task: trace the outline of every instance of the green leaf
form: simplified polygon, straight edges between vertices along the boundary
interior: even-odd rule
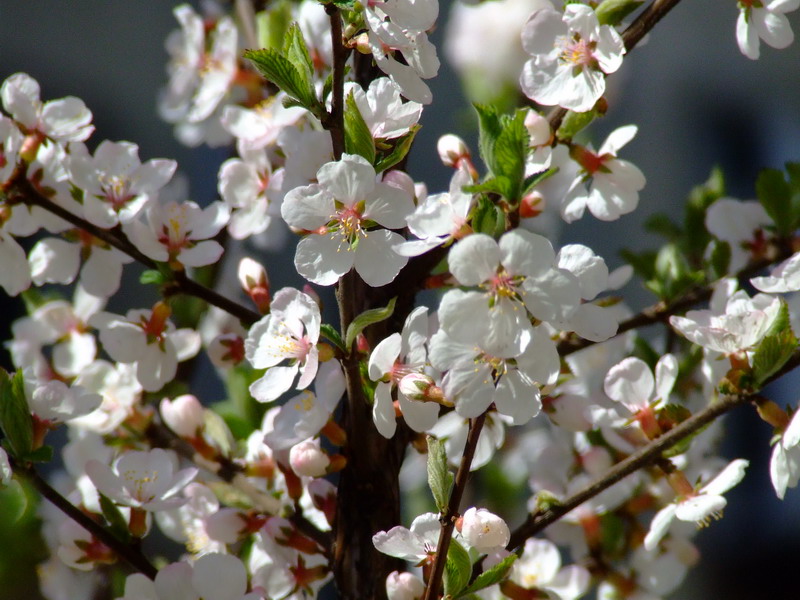
[[[782,333],[787,330],[791,331],[791,320],[787,302],[781,297],[778,313],[773,320],[765,334],[765,336],[777,335]]]
[[[322,107],[317,98],[311,81],[304,78],[291,61],[276,50],[269,48],[265,49],[245,51],[244,57],[252,61],[257,69],[263,76],[300,103],[304,107],[316,115],[321,114]]]
[[[592,108],[590,111],[582,112],[568,111],[556,133],[556,137],[562,141],[569,141],[582,130],[594,121],[597,117],[602,115],[597,108]]]
[[[644,0],[604,0],[594,9],[600,25],[607,25],[614,26],[618,25],[630,14],[640,7],[644,2]]]
[[[113,534],[125,542],[130,541],[130,534],[127,522],[120,509],[111,500],[100,492],[99,497],[100,505],[103,516],[108,523]]]
[[[28,507],[28,497],[23,487],[17,479],[11,479],[8,485],[0,489],[0,504],[3,508],[2,516],[4,521],[9,524],[15,523],[23,517]]]
[[[33,444],[33,422],[27,402],[24,389],[24,380],[22,370],[18,370],[13,378],[9,378],[8,373],[0,368],[0,425],[6,440],[7,448],[13,457],[18,458],[24,457],[31,452]]]
[[[725,241],[714,240],[709,263],[712,270],[712,278],[717,279],[721,278],[728,274],[731,258],[731,248],[729,243]]]
[[[683,235],[681,228],[672,222],[668,215],[661,213],[657,213],[648,218],[645,222],[644,226],[646,230],[660,235],[670,241],[678,241]]]
[[[350,154],[356,154],[362,156],[372,165],[375,161],[376,152],[374,140],[370,131],[360,112],[354,97],[354,93],[351,91],[346,98],[345,103],[344,121],[345,133],[345,151]]]
[[[705,278],[704,272],[692,270],[677,244],[671,243],[663,246],[656,256],[654,278],[647,282],[647,286],[665,300],[670,300],[678,296],[690,288],[703,282]]]
[[[625,249],[620,251],[621,257],[632,266],[636,274],[641,278],[646,280],[651,279],[655,276],[655,266],[656,252],[652,251],[646,251],[638,253]]]
[[[684,240],[688,251],[694,256],[702,257],[706,247],[711,237],[705,226],[705,220],[708,207],[725,194],[724,176],[720,168],[714,167],[711,172],[707,181],[703,184],[695,187],[690,193],[685,207],[684,226],[685,235]]]
[[[488,177],[481,183],[464,186],[464,191],[471,193],[493,193],[507,198],[513,191],[513,184],[509,177],[502,175]]]
[[[368,326],[382,321],[389,318],[393,314],[396,301],[396,297],[393,297],[385,308],[378,308],[365,311],[352,320],[347,329],[345,339],[345,349],[351,348],[357,336]]]
[[[453,475],[448,468],[446,452],[444,443],[436,438],[431,436],[427,436],[428,451],[427,466],[428,483],[436,505],[440,513],[445,513],[449,500],[450,494],[454,479]]]
[[[505,177],[510,182],[504,195],[513,205],[520,202],[523,185],[526,158],[529,148],[530,137],[524,123],[525,111],[518,109],[513,117],[501,118],[502,129],[495,142],[494,153],[495,167],[494,171],[496,175]]]
[[[460,592],[458,598],[462,598],[467,595],[496,584],[506,579],[515,561],[519,558],[517,554],[510,554],[494,566],[480,574],[469,586]]]
[[[338,348],[343,351],[347,351],[346,350],[344,343],[338,331],[331,325],[326,323],[322,323],[320,327],[320,331],[321,335],[331,342]]]
[[[286,0],[277,0],[279,1],[270,3],[269,10],[259,12],[256,16],[256,23],[258,43],[263,48],[267,48],[278,49],[282,47],[286,32],[292,19],[292,3]]]
[[[283,50],[283,53],[299,72],[304,81],[309,82],[313,81],[314,68],[301,30],[298,23],[292,23],[286,32]]]
[[[496,173],[496,163],[494,153],[495,144],[502,131],[502,127],[500,121],[496,108],[479,104],[473,104],[479,116],[479,151],[484,163],[492,173]]]
[[[788,235],[793,229],[791,204],[792,193],[789,185],[786,181],[782,172],[775,169],[765,169],[760,172],[756,181],[756,191],[758,199],[774,223],[778,232],[782,235]]]
[[[161,271],[153,269],[147,269],[141,273],[139,280],[140,283],[144,285],[154,284],[157,285],[161,285],[167,282],[168,280]]]
[[[535,187],[557,173],[559,169],[556,167],[537,173],[531,175],[526,178],[523,185],[523,196],[524,196],[532,192]]]
[[[444,596],[450,595],[456,597],[468,584],[471,577],[472,569],[471,561],[468,553],[464,547],[455,539],[451,539],[448,550],[443,579]]]
[[[48,445],[44,445],[27,454],[24,458],[24,460],[32,462],[51,462],[54,452],[53,447]]]
[[[752,366],[755,385],[758,389],[791,358],[798,345],[798,340],[789,328],[782,331],[765,337],[756,348],[753,357]]]
[[[224,419],[212,410],[203,410],[205,427],[204,431],[224,456],[230,456],[235,443],[235,441]]]
[[[378,160],[375,166],[376,173],[380,173],[384,171],[389,170],[405,158],[410,150],[416,135],[420,129],[421,125],[416,125],[411,128],[409,132],[397,140],[395,142],[391,152]]]
[[[485,195],[480,195],[472,214],[472,224],[473,230],[477,233],[483,233],[497,238],[505,229],[505,217],[501,209],[492,203]],[[465,191],[470,191],[470,187],[465,185]]]

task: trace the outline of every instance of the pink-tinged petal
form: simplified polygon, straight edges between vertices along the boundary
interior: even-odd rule
[[[549,582],[554,579],[561,566],[561,559],[557,546],[548,540],[531,538],[526,541],[523,553],[513,570],[512,577],[516,582],[527,587],[531,587],[526,581],[526,575],[532,575],[538,583]]]
[[[171,179],[177,167],[177,162],[169,159],[152,159],[143,164],[131,175],[130,179],[132,188],[136,190],[140,193],[150,194],[159,190],[167,184]]]
[[[552,269],[534,278],[527,278],[523,284],[522,298],[527,308],[536,318],[546,321],[563,321],[568,319],[580,303],[580,287],[577,278],[570,273],[559,269]]]
[[[746,469],[750,462],[744,459],[736,459],[730,463],[715,477],[700,489],[704,494],[715,495],[720,495],[729,490],[740,482],[744,477]]]
[[[106,326],[100,326],[94,318],[89,322],[100,328],[99,337],[105,351],[116,361],[124,363],[130,363],[138,361],[147,351],[147,341],[143,330],[138,325],[116,318]]]
[[[497,410],[501,413],[512,418],[514,425],[523,425],[540,412],[541,408],[541,400],[538,387],[525,380],[516,369],[501,377],[497,384],[493,398]]]
[[[127,577],[124,590],[124,597],[120,600],[160,600],[156,590],[154,582],[142,574],[136,573]]]
[[[596,342],[600,342],[608,340],[616,334],[618,329],[618,323],[613,310],[606,307],[602,307],[591,303],[586,303],[578,306],[574,313],[570,316],[568,323],[570,328],[581,337]]]
[[[548,590],[552,590],[559,598],[568,599],[575,599],[584,595],[588,590],[591,578],[591,576],[588,570],[578,565],[570,565],[560,570],[556,575],[546,586]]]
[[[311,185],[295,188],[287,193],[281,206],[281,215],[288,225],[298,228],[313,231],[328,223],[336,212],[333,196],[329,190],[318,184]]]
[[[788,454],[781,443],[774,445],[770,461],[770,478],[778,498],[783,500],[790,481],[791,475],[791,469]]]
[[[314,380],[317,374],[319,363],[319,357],[317,347],[311,347],[305,361],[300,366],[300,376],[296,385],[296,389],[301,390],[309,386]]]
[[[252,203],[261,193],[261,186],[257,172],[252,166],[238,159],[229,159],[220,167],[218,190],[224,201],[234,208],[242,208]]]
[[[523,229],[516,229],[503,235],[497,245],[500,251],[500,261],[507,269],[511,275],[536,276],[554,267],[556,256],[551,243],[546,238]]]
[[[363,217],[374,221],[384,227],[391,229],[401,229],[407,225],[407,218],[414,212],[414,204],[412,198],[404,191],[396,187],[381,183],[377,183],[374,189],[366,201]]]
[[[605,379],[604,386],[605,393],[612,399],[625,405],[633,411],[646,407],[652,395],[655,386],[653,375],[645,362],[635,357],[630,357],[623,360],[610,369]]]
[[[644,540],[644,546],[646,550],[651,551],[655,549],[668,530],[675,517],[677,506],[674,504],[669,504],[658,512],[654,517],[649,530]]]
[[[85,466],[86,473],[91,481],[100,493],[120,504],[127,504],[131,497],[125,492],[122,482],[118,476],[112,471],[110,467],[96,460],[89,460]]]
[[[532,328],[530,341],[525,347],[523,352],[517,359],[517,367],[530,379],[542,385],[550,385],[555,383],[560,371],[560,360],[556,346],[544,327],[540,326]]]
[[[739,10],[736,26],[736,37],[739,48],[743,55],[753,60],[757,60],[760,55],[760,42],[756,29],[748,20],[747,13],[752,11],[752,9]]]
[[[717,495],[700,494],[680,502],[675,509],[675,514],[678,519],[688,522],[702,522],[716,513],[718,513],[726,506],[727,502],[723,496]]]
[[[448,370],[458,363],[471,363],[480,351],[471,344],[461,343],[453,339],[441,328],[431,337],[430,352],[430,359],[433,366],[441,371]]]
[[[81,99],[74,97],[66,97],[61,99],[48,102],[44,105],[42,112],[42,121],[45,127],[45,133],[57,140],[64,142],[86,141],[95,128],[90,125],[92,118],[92,114]]]
[[[800,0],[769,0],[763,4],[767,10],[772,12],[785,13],[791,12],[800,8]]]
[[[67,340],[53,347],[52,353],[53,363],[53,367],[59,374],[70,377],[79,375],[83,369],[87,367],[93,362],[97,352],[95,337],[89,333],[80,333],[74,332],[69,336]]]
[[[225,249],[217,242],[213,240],[204,240],[189,248],[185,248],[179,252],[176,258],[183,265],[189,267],[198,267],[217,263]]]
[[[390,56],[385,55],[382,59],[375,55],[376,62],[381,70],[388,75],[390,79],[404,97],[411,101],[426,105],[432,103],[432,94],[430,89],[417,72],[410,66],[400,63]]]
[[[800,446],[800,409],[794,413],[790,422],[783,434],[781,442],[784,448],[788,449]]]
[[[195,590],[202,590],[204,600],[240,600],[247,590],[247,573],[241,560],[232,555],[214,554],[207,554],[198,559],[194,566],[191,581]]]
[[[317,173],[317,179],[321,185],[328,189],[335,199],[348,206],[352,206],[356,203],[364,200],[370,195],[374,188],[376,175],[373,167],[361,156],[348,154],[344,154],[339,162],[330,162],[322,166]]]
[[[143,253],[154,260],[161,262],[165,262],[169,260],[169,254],[165,246],[159,242],[152,230],[149,226],[139,221],[132,221],[125,226],[124,230],[132,243]]]
[[[381,531],[375,534],[372,539],[374,545],[377,550],[390,556],[403,559],[414,562],[418,562],[428,554],[425,548],[425,540],[419,535],[402,526],[395,526],[387,532]]]
[[[757,8],[753,8],[752,26],[754,26],[759,36],[768,45],[777,49],[782,49],[787,47],[794,41],[794,35],[789,22],[786,16],[780,13],[772,12]]]
[[[80,264],[80,245],[67,242],[59,238],[45,238],[36,243],[29,255],[28,260],[30,265],[32,281],[37,285],[41,285],[45,283],[52,283],[69,284],[76,278]]]
[[[199,352],[202,342],[201,337],[198,332],[190,328],[180,328],[169,333],[169,343],[173,346],[178,362],[181,362],[193,357]]]
[[[626,52],[623,40],[619,34],[611,26],[601,26],[599,29],[599,34],[596,47],[592,54],[601,70],[607,74],[613,73],[619,69],[623,61],[623,56]]]
[[[192,212],[190,218],[189,227],[192,239],[206,239],[215,236],[227,225],[230,217],[230,208],[226,203],[219,201],[215,201],[201,211]]]
[[[569,29],[562,19],[562,13],[549,6],[533,12],[523,28],[521,36],[522,46],[527,53],[533,55],[546,55],[554,50],[556,38],[569,35]]]
[[[501,252],[497,242],[489,236],[484,234],[473,234],[456,243],[452,248],[448,256],[448,261],[451,273],[463,285],[471,286],[477,285],[494,277],[500,264]]]
[[[448,372],[443,383],[446,396],[455,401],[455,410],[463,418],[476,418],[485,412],[493,401],[495,389],[491,376],[491,368],[484,363],[475,368],[470,365],[467,369],[455,368]]]
[[[150,344],[147,349],[137,362],[137,378],[144,390],[154,392],[159,390],[168,382],[174,379],[177,369],[177,358],[173,347],[167,339],[164,352],[157,348],[155,344]]]
[[[158,571],[155,581],[155,587],[161,599],[169,598],[171,600],[200,600],[200,595],[192,585],[192,576],[193,570],[191,566],[184,562],[179,562],[168,565]]]
[[[283,367],[270,367],[263,376],[250,385],[249,391],[253,398],[260,402],[270,402],[277,399],[291,388],[298,371],[298,365]]]
[[[401,334],[394,333],[381,341],[374,349],[370,356],[368,370],[369,376],[373,381],[377,381],[390,372],[396,361],[400,355],[401,347]]]
[[[158,496],[163,499],[169,499],[177,494],[192,481],[197,475],[200,469],[193,467],[189,467],[176,472],[169,481],[170,485],[166,489],[160,490]]]
[[[402,393],[398,393],[398,402],[405,421],[411,429],[417,432],[423,432],[428,430],[438,421],[439,405],[434,402],[424,402],[414,401],[407,398]]]
[[[638,127],[635,125],[627,125],[616,129],[607,137],[597,154],[600,156],[607,154],[617,155],[618,151],[632,140],[638,132]]]
[[[316,284],[326,286],[334,284],[353,267],[356,252],[352,251],[349,245],[343,244],[338,236],[320,235],[309,235],[298,243],[294,261],[296,269],[301,276]]]
[[[679,367],[678,362],[674,355],[670,354],[666,354],[660,358],[655,367],[655,397],[661,399],[662,403],[667,403],[668,398],[677,379]]]
[[[354,264],[356,270],[366,284],[372,287],[378,287],[388,284],[393,280],[408,261],[408,257],[398,255],[392,250],[393,246],[403,241],[403,237],[396,233],[382,229],[367,232],[365,237],[361,238],[355,251]]]
[[[379,382],[375,390],[372,412],[373,421],[379,433],[385,438],[391,439],[395,433],[396,429],[396,417],[394,405],[391,398],[391,388],[390,384],[383,382]]]
[[[466,344],[474,345],[478,340],[483,340],[488,335],[489,323],[489,313],[488,298],[482,292],[465,292],[461,290],[449,290],[442,298],[438,312],[441,328],[456,340]]]
[[[99,247],[93,247],[90,255],[84,264],[80,278],[80,284],[90,295],[107,298],[114,294],[119,288],[123,269],[123,262],[129,262],[127,258],[111,250],[107,250]]]
[[[31,283],[31,276],[30,269],[25,252],[15,239],[4,232],[0,231],[0,262],[3,266],[0,269],[0,284],[8,295],[15,296],[29,287]]]

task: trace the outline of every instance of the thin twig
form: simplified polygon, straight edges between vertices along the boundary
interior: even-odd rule
[[[330,19],[333,58],[332,73],[332,91],[331,110],[322,124],[331,134],[334,156],[335,160],[340,160],[345,148],[344,139],[344,71],[348,51],[343,44],[341,15],[339,10],[333,3],[325,4],[325,9]]]
[[[157,570],[141,552],[134,546],[120,540],[109,531],[71,503],[45,481],[34,468],[24,468],[12,461],[12,466],[17,474],[24,476],[42,496],[63,512],[68,517],[80,525],[106,546],[114,551],[118,556],[126,561],[137,571],[143,574],[152,580],[157,575]]]
[[[101,228],[74,214],[38,192],[27,178],[25,166],[19,165],[12,177],[5,185],[5,191],[8,201],[42,208],[128,255],[149,269],[158,269],[157,263],[143,253],[120,232]],[[260,314],[191,279],[182,271],[173,271],[173,281],[166,288],[176,293],[181,293],[200,298],[208,303],[224,310],[249,326],[261,318]]]
[[[513,532],[507,548],[512,549],[522,545],[528,538],[540,532],[569,512],[634,472],[658,460],[663,452],[737,406],[743,405],[753,400],[757,393],[724,396],[704,409],[678,425],[614,466],[602,477],[577,493],[545,511],[530,515],[524,523]],[[776,373],[767,380],[764,386],[800,366],[800,351],[796,351],[792,358]]]
[[[621,35],[623,41],[627,52],[630,52],[638,43],[680,0],[654,0],[625,30]],[[547,117],[552,130],[556,131],[569,110],[557,106],[550,111]]]
[[[459,467],[445,513],[440,516],[441,529],[434,561],[428,582],[424,600],[437,600],[446,562],[447,555],[455,524],[458,517],[461,502],[469,476],[471,466],[474,455],[486,417],[486,412],[476,418],[470,420],[469,431]]]

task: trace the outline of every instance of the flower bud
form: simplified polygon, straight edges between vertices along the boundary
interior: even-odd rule
[[[403,395],[412,400],[423,401],[429,401],[431,398],[432,388],[436,387],[433,379],[429,376],[422,373],[410,373],[402,378],[398,384],[398,389]]]
[[[394,571],[387,576],[386,583],[386,589],[388,600],[419,600],[422,596],[425,590],[425,585],[419,578],[412,574],[407,572],[402,572]]]
[[[445,166],[458,168],[461,161],[465,159],[470,160],[471,156],[469,149],[463,139],[453,134],[445,134],[438,139],[437,146],[437,151],[442,162]]]
[[[510,540],[510,531],[504,520],[485,509],[472,507],[465,512],[461,520],[460,531],[467,543],[478,551],[484,553],[490,552],[506,546]]]
[[[261,264],[247,257],[240,260],[238,271],[238,278],[243,289],[251,298],[256,305],[261,314],[265,314],[269,312],[271,299],[269,291],[269,282],[266,270]]]
[[[160,404],[160,412],[163,420],[169,428],[181,437],[190,438],[196,437],[205,425],[204,408],[195,396],[189,394],[176,397],[173,401],[165,397]]]
[[[226,333],[218,336],[209,344],[206,351],[213,365],[218,368],[225,369],[235,366],[244,360],[245,356],[245,352],[244,341],[240,335],[233,333]]]
[[[319,439],[315,440],[306,440],[295,445],[290,449],[289,458],[290,465],[295,473],[300,476],[319,477],[325,475],[330,464],[330,460],[326,453],[320,448]]]
[[[537,112],[533,110],[529,110],[524,121],[525,126],[530,136],[530,146],[539,146],[550,143],[552,136],[550,126],[548,120]]]

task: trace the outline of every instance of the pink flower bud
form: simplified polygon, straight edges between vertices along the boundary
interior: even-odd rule
[[[435,383],[430,376],[420,373],[412,373],[403,377],[398,384],[398,388],[401,393],[411,400],[426,401],[431,400],[430,395],[431,389],[435,387]]]
[[[238,278],[243,289],[251,298],[262,314],[268,313],[271,299],[269,291],[269,282],[266,270],[261,264],[247,257],[240,260],[238,271]]]
[[[383,182],[391,186],[399,189],[407,193],[412,198],[416,196],[415,184],[412,178],[405,172],[397,170],[393,170],[383,174]]]
[[[458,168],[461,161],[465,159],[470,160],[471,156],[469,149],[463,139],[453,134],[445,134],[438,139],[437,146],[437,151],[442,162],[445,166]]]
[[[503,519],[483,508],[477,509],[472,507],[463,514],[460,531],[467,543],[480,552],[485,553],[493,551],[506,546],[510,539],[510,530]]]
[[[425,585],[420,579],[411,573],[394,571],[388,575],[386,582],[386,589],[388,600],[419,600],[422,596],[425,590]]]
[[[160,410],[162,418],[169,428],[182,437],[192,438],[197,436],[199,431],[204,428],[204,408],[195,396],[191,395],[183,395],[171,400],[164,398],[160,404]]]
[[[551,140],[552,135],[548,120],[534,110],[529,110],[525,118],[524,123],[530,136],[530,146],[538,146],[548,144]]]
[[[330,460],[328,456],[320,447],[319,440],[306,440],[295,445],[290,449],[289,460],[291,466],[293,470],[298,476],[319,477],[325,475],[330,464]]]
[[[243,361],[245,357],[245,352],[244,341],[240,335],[233,333],[226,333],[218,336],[207,346],[207,353],[213,365],[218,368],[225,369],[233,367]]]

